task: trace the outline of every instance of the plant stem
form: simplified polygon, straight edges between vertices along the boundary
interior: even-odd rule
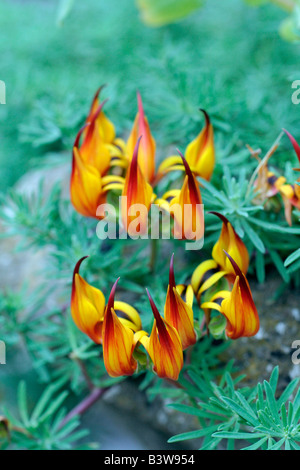
[[[253,173],[250,179],[246,193],[246,197],[248,196],[253,185],[257,174],[258,174],[260,169],[265,165],[266,165],[269,159],[274,153],[277,149],[279,145],[281,139],[283,135],[283,132],[281,132],[267,153],[256,168]]]
[[[87,411],[91,406],[101,398],[108,389],[109,388],[94,388],[88,396],[84,399],[67,414],[60,424],[60,429],[75,416],[80,415],[81,415]]]

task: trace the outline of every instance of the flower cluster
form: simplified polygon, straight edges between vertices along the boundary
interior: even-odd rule
[[[194,344],[196,340],[193,315],[193,294],[191,286],[177,285],[175,281],[173,261],[173,255],[170,262],[169,283],[167,291],[163,318],[160,314],[148,290],[147,293],[154,317],[153,327],[150,335],[142,329],[142,323],[139,314],[136,309],[127,303],[115,300],[115,294],[119,278],[113,285],[107,304],[101,291],[87,283],[79,273],[80,266],[85,257],[79,260],[74,268],[71,301],[71,311],[74,322],[81,331],[87,335],[97,344],[102,344],[104,364],[109,375],[115,377],[126,375],[131,375],[137,370],[138,360],[144,361],[144,355],[139,349],[141,345],[145,348],[153,365],[153,369],[159,377],[177,380],[183,365],[183,350]]]
[[[146,288],[154,319],[151,333],[143,330],[140,315],[134,307],[125,302],[114,300],[119,279],[114,283],[107,304],[102,292],[89,284],[79,275],[79,268],[84,258],[78,261],[74,269],[71,302],[72,317],[78,328],[103,348],[103,360],[109,376],[131,375],[137,370],[139,362],[143,367],[150,363],[159,377],[177,380],[183,365],[183,351],[197,342],[197,335],[195,330],[193,304],[195,295],[200,308],[204,311],[204,318],[208,331],[211,325],[212,313],[220,316],[225,322],[222,332],[232,339],[255,335],[259,328],[258,315],[246,277],[249,263],[249,255],[246,247],[228,220],[221,214],[212,212],[223,221],[221,234],[212,251],[212,258],[201,263],[194,272],[189,285],[177,285],[175,281],[173,255],[170,262],[169,279],[163,317],[159,312],[150,293]],[[102,218],[98,208],[106,199],[109,191],[120,191],[122,196],[121,213],[123,226],[129,234],[138,225],[140,234],[146,233],[148,213],[152,204],[156,204],[171,215],[174,220],[174,237],[200,240],[204,233],[204,219],[201,194],[197,176],[210,180],[215,163],[213,128],[207,113],[203,110],[205,125],[197,137],[187,147],[183,156],[178,150],[178,156],[167,157],[156,170],[155,160],[156,144],[143,108],[141,97],[138,93],[138,111],[130,134],[126,142],[116,136],[115,128],[103,111],[104,102],[99,102],[100,88],[95,96],[85,125],[79,132],[74,143],[71,182],[71,200],[76,210],[86,217]],[[156,186],[170,171],[183,170],[184,177],[181,189],[171,189],[160,197],[156,195]],[[142,217],[131,210],[137,204],[147,208]],[[185,213],[185,206],[191,207],[191,212]]]
[[[191,284],[199,305],[204,310],[207,327],[211,320],[211,312],[216,311],[221,314],[226,318],[226,335],[233,340],[243,336],[253,336],[259,331],[259,320],[257,312],[246,276],[249,264],[249,255],[246,247],[228,220],[220,213],[212,212],[222,220],[223,224],[220,236],[213,248],[212,253],[212,259],[202,262],[195,270],[192,276]]]
[[[132,375],[137,369],[139,359],[145,362],[143,354],[139,349],[141,345],[145,348],[153,365],[153,369],[159,377],[177,380],[183,365],[183,351],[197,342],[194,321],[193,302],[195,293],[199,306],[204,310],[207,327],[209,325],[212,310],[216,311],[227,320],[225,331],[228,338],[235,339],[245,336],[254,336],[259,328],[259,321],[257,312],[245,274],[248,268],[249,256],[246,248],[228,220],[220,214],[214,213],[224,221],[221,234],[212,251],[213,259],[204,261],[198,266],[193,274],[189,285],[177,285],[175,281],[174,268],[174,255],[172,255],[169,272],[169,283],[166,295],[163,318],[160,314],[148,290],[147,293],[154,317],[154,322],[150,335],[143,330],[139,313],[129,304],[114,300],[118,280],[114,283],[107,305],[102,292],[89,284],[79,275],[79,267],[84,258],[77,262],[74,270],[71,305],[71,310],[74,321],[79,329],[86,334],[97,344],[102,344],[104,362],[107,372],[114,377],[121,375]],[[222,280],[226,282],[227,288],[219,288]]]
[[[204,217],[201,207],[202,201],[199,184],[195,176],[200,176],[207,180],[211,177],[215,163],[213,128],[207,113],[203,110],[205,118],[205,125],[199,134],[187,147],[184,156],[178,151],[179,155],[166,158],[160,165],[157,171],[155,165],[156,143],[152,135],[148,121],[145,115],[141,97],[138,92],[138,111],[130,134],[126,142],[120,138],[116,137],[115,127],[104,113],[103,109],[105,102],[100,103],[99,99],[101,87],[94,98],[84,126],[78,133],[73,146],[73,158],[70,188],[71,201],[75,209],[81,214],[87,217],[103,218],[102,212],[97,210],[101,204],[106,203],[108,191],[119,191],[122,197],[121,210],[123,228],[130,234],[139,226],[138,234],[143,235],[147,230],[147,219],[151,204],[156,204],[166,210],[174,220],[174,236],[181,239],[198,240],[202,238],[204,233]],[[153,190],[164,176],[174,170],[182,170],[185,174],[181,188],[168,191],[159,199]],[[137,215],[136,204],[147,209]],[[184,211],[187,206],[191,206],[191,213],[188,217]]]

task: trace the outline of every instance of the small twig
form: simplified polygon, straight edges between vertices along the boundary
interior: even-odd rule
[[[61,422],[59,428],[61,428],[75,416],[80,415],[81,415],[87,411],[91,406],[101,398],[108,389],[109,388],[94,388],[94,389],[91,393],[69,412]]]
[[[95,387],[87,371],[87,369],[85,363],[79,358],[75,356],[72,356],[72,358],[79,366],[86,382],[88,387],[90,391],[93,391]]]
[[[296,5],[294,1],[292,0],[270,0],[270,2],[281,8],[286,11],[291,13],[294,9]]]

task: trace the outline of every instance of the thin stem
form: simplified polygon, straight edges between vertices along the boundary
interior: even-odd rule
[[[178,382],[168,378],[165,378],[164,380],[173,386],[180,389],[185,390],[185,387]]]
[[[80,415],[81,415],[87,411],[91,406],[101,398],[108,389],[109,388],[94,388],[94,390],[84,399],[68,413],[65,417],[61,422],[59,428],[61,428],[75,416]]]
[[[269,159],[274,153],[277,149],[279,145],[281,139],[283,135],[283,132],[281,132],[265,156],[260,162],[253,173],[249,182],[246,194],[246,198],[248,196],[253,185],[255,180],[255,178],[261,168],[265,165],[266,165]]]

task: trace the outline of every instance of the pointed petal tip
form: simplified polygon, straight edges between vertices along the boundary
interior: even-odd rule
[[[109,313],[114,306],[114,299],[117,286],[118,283],[120,279],[120,277],[119,276],[113,285],[113,286],[110,293],[109,298],[107,305],[107,310]]]
[[[83,261],[84,260],[89,257],[89,255],[85,255],[87,256],[84,256],[78,260],[75,266],[73,273],[74,276],[79,273],[79,269],[81,264]]]
[[[298,143],[294,137],[285,129],[284,128],[282,129],[288,137],[293,146],[293,147],[298,158],[300,164],[300,147]]]
[[[91,123],[92,125],[100,114],[104,106],[109,100],[107,97],[98,107],[94,114],[93,115],[91,119]]]
[[[146,288],[147,295],[151,306],[152,311],[156,321],[157,321],[159,325],[161,321],[161,317],[159,312],[155,304],[153,299],[150,294],[149,290]]]
[[[221,219],[223,223],[227,224],[228,223],[229,223],[228,219],[222,214],[218,212],[214,211],[210,211],[207,213],[215,215]]]
[[[79,274],[79,270],[82,262],[87,258],[90,257],[87,255],[78,260],[74,268],[72,280],[72,296],[74,295],[75,289],[75,278],[76,274]]]
[[[188,163],[185,158],[179,150],[177,149],[178,152],[182,159],[184,167],[185,167],[186,174],[191,182],[193,179],[193,174]]]
[[[95,103],[96,99],[98,99],[101,92],[103,88],[104,88],[108,85],[106,84],[102,84],[97,90],[94,96],[94,101]]]
[[[209,126],[210,124],[210,118],[207,112],[203,108],[199,108],[199,112],[200,110],[204,115],[206,123],[206,126]]]
[[[132,160],[132,164],[136,165],[137,163],[138,158],[138,154],[140,142],[143,136],[141,134],[138,138],[136,143],[134,149]]]
[[[185,158],[182,153],[177,147],[176,150],[177,152],[184,161],[185,159]]]

